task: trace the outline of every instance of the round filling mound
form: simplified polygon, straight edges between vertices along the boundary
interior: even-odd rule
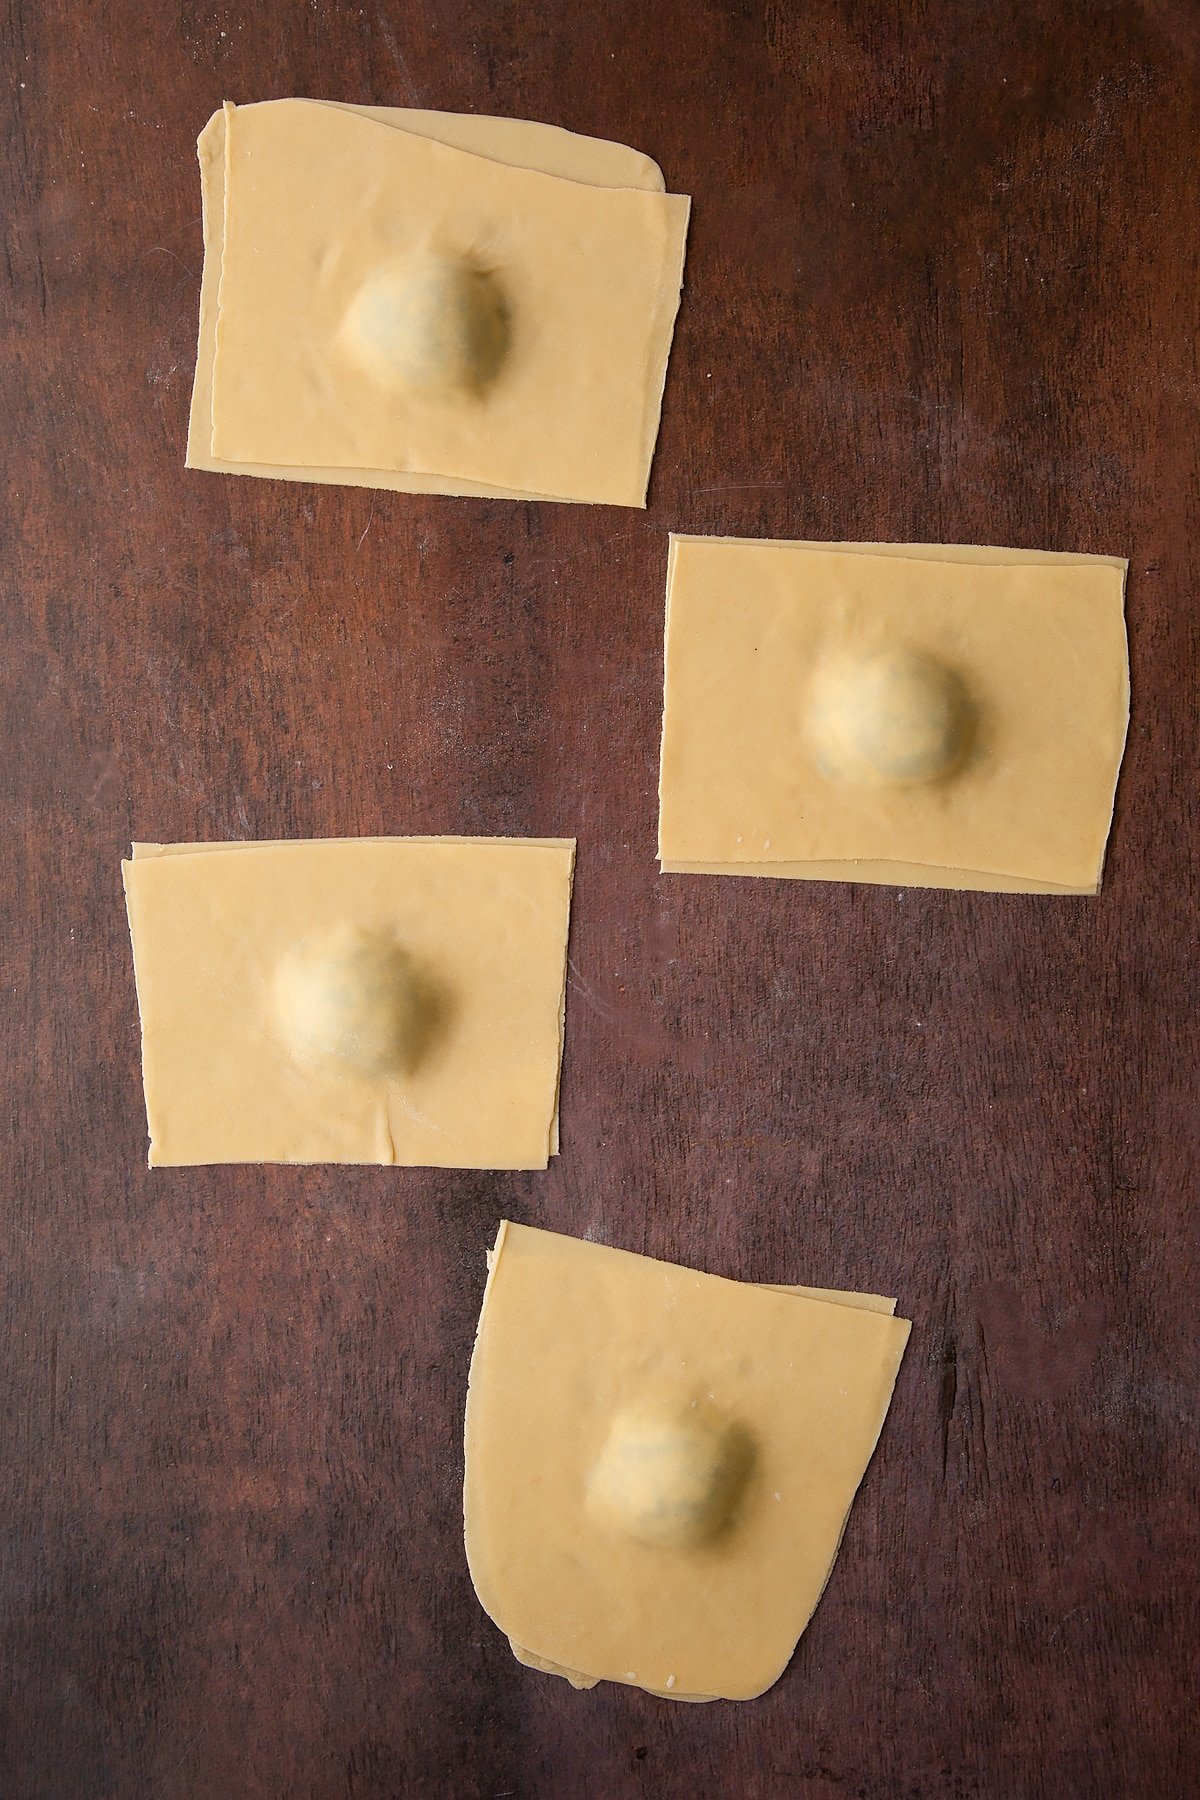
[[[496,378],[508,352],[510,333],[508,304],[494,275],[468,260],[426,254],[391,265],[371,278],[359,291],[342,321],[341,344],[363,372],[386,388],[434,396],[458,393],[480,396]]]
[[[616,1417],[588,1483],[588,1506],[593,1515],[643,1544],[670,1549],[691,1549],[717,1536],[728,1526],[745,1484],[753,1458],[751,1442],[745,1431],[685,1403],[641,1405],[622,1410]]]
[[[959,770],[970,752],[976,731],[976,711],[960,674],[937,658],[910,648],[889,647],[827,663],[814,682],[809,715],[810,735],[822,770],[836,780],[901,787],[941,781]]]
[[[364,1075],[379,1076],[403,1069],[410,1060],[416,1026],[416,1000],[412,970],[407,954],[387,937],[348,926],[315,941],[305,940],[280,960],[273,986],[277,1023],[291,1054],[301,1061],[335,1065]]]

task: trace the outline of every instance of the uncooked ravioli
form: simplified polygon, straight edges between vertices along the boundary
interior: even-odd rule
[[[406,492],[501,498],[560,498],[454,479],[446,474],[412,474],[394,470],[303,467],[218,460],[212,453],[212,385],[216,348],[219,280],[224,244],[226,109],[215,112],[198,138],[204,247],[197,360],[189,421],[187,467],[263,477],[371,487]],[[398,108],[343,106],[386,127],[428,136],[479,156],[585,184],[664,192],[663,176],[651,159],[624,145],[591,138],[538,122]]]
[[[574,853],[572,840],[362,839],[211,845],[138,845],[123,866],[142,1026],[143,1071],[152,1165],[234,1162],[370,1162],[480,1168],[542,1168],[556,1150],[568,924]]]
[[[531,124],[288,101],[225,110],[200,136],[206,249],[198,361],[189,437],[193,465],[415,489],[643,504],[680,284],[688,201],[662,193],[659,171],[636,152]]]
[[[1128,717],[1128,667],[1123,611],[1125,563],[1119,559],[953,546],[840,545],[673,536],[669,559],[659,841],[661,865],[668,872],[764,875],[1053,893],[1092,893],[1099,885]]]
[[[584,1687],[604,1678],[681,1699],[753,1698],[779,1678],[826,1585],[854,1497],[883,1424],[910,1326],[877,1297],[753,1286],[506,1222],[493,1249],[470,1375],[465,1428],[465,1530],[468,1561],[478,1597],[521,1661]]]

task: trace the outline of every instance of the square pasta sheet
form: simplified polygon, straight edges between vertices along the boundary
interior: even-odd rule
[[[242,1162],[346,1162],[477,1168],[543,1168],[558,1146],[558,1090],[565,1002],[566,950],[574,855],[574,841],[413,838],[204,845],[137,845],[123,867],[142,1027],[143,1071],[152,1165]]]
[[[199,138],[205,241],[198,355],[188,445],[189,466],[413,491],[644,504],[681,281],[689,201],[666,193],[657,166],[634,150],[523,121],[289,100],[222,109]]]
[[[1123,559],[977,547],[829,544],[677,536],[670,541],[658,848],[664,872],[779,876],[1044,893],[1095,893],[1099,886],[1129,714]]]

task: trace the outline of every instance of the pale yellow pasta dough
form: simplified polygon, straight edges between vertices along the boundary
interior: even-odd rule
[[[216,351],[217,301],[224,239],[225,177],[225,110],[220,108],[208,121],[197,142],[201,179],[204,256],[201,281],[197,361],[190,412],[186,462],[188,467],[262,477],[370,487],[404,492],[508,498],[559,498],[453,479],[445,474],[409,474],[392,470],[303,467],[217,460],[212,453],[212,374]],[[651,192],[664,192],[662,173],[651,159],[626,146],[577,134],[537,122],[398,108],[344,107],[384,125],[428,136],[479,156],[590,185],[637,188]]]
[[[448,115],[421,115],[404,130],[365,110],[291,100],[225,110],[199,140],[205,202],[206,270],[219,265],[216,303],[206,274],[188,461],[324,479],[373,479],[382,470],[402,477],[382,484],[643,505],[681,276],[688,201],[656,190],[658,171],[634,152],[511,121],[458,121]],[[524,167],[495,160],[502,153],[524,160]]]
[[[851,1505],[884,1421],[910,1327],[882,1297],[752,1286],[530,1228],[502,1222],[493,1252],[471,1367],[465,1423],[465,1538],[471,1575],[481,1603],[524,1663],[586,1687],[606,1678],[681,1700],[754,1698],[781,1675],[829,1577]]]
[[[556,1149],[573,841],[429,838],[136,846],[123,868],[142,1026],[143,1071],[152,1165],[236,1162],[369,1162],[471,1168],[543,1168]]]
[[[1123,607],[1125,564],[1121,559],[957,546],[823,544],[681,537],[670,540],[658,853],[665,872],[737,874],[1047,893],[1094,893],[1099,885],[1128,718],[1128,669]]]

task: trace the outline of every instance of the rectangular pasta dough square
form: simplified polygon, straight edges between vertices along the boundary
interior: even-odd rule
[[[212,451],[212,401],[217,329],[218,295],[224,243],[226,119],[224,107],[213,114],[198,138],[197,151],[201,177],[203,252],[196,367],[189,418],[186,467],[266,478],[369,487],[392,491],[478,497],[559,499],[555,496],[456,479],[443,473],[408,473],[389,469],[298,466],[218,459]],[[665,182],[654,160],[627,146],[581,135],[535,121],[401,108],[358,106],[324,101],[382,125],[435,138],[474,155],[591,185],[635,188],[662,194]],[[288,102],[264,102],[257,105],[277,106]]]
[[[953,546],[840,545],[673,536],[669,561],[659,847],[663,870],[877,881],[1021,891],[1093,893],[1099,884],[1128,717],[1128,671],[1123,611],[1125,563],[1119,559]],[[945,671],[967,697],[971,721],[964,753],[943,779],[849,780],[830,768],[818,728],[822,671],[896,653]]]
[[[544,1168],[556,1145],[573,840],[359,839],[195,846],[138,845],[123,867],[142,1025],[143,1069],[152,1165],[240,1162],[366,1162],[464,1168]],[[387,1009],[392,978],[404,983],[395,1031]]]
[[[401,471],[562,498],[639,506],[644,502],[680,285],[689,204],[686,198],[640,189],[596,186],[502,163],[334,106],[293,101],[225,111],[223,243],[212,389],[212,454],[221,462]],[[509,320],[508,347],[494,380],[477,392],[429,392],[388,385],[355,355],[354,308],[377,280],[423,256],[492,270]]]

